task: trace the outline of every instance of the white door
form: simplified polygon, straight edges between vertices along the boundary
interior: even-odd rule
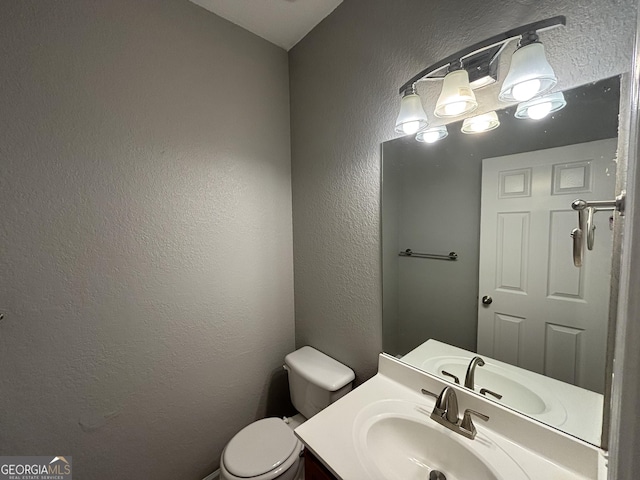
[[[483,160],[479,275],[478,354],[485,355],[598,392],[603,393],[609,300],[612,242],[612,232],[608,221],[613,212],[603,211],[595,213],[595,243],[592,251],[585,251],[582,268],[573,266],[571,230],[577,226],[578,216],[571,208],[571,202],[578,198],[589,200],[613,200],[615,188],[615,159],[617,138],[598,141]],[[482,302],[484,296],[492,297],[490,305]]]

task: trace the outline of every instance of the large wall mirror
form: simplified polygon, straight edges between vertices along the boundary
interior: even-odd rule
[[[620,93],[620,76],[564,91],[567,107],[540,120],[515,118],[515,105],[497,112],[500,128],[475,135],[461,134],[461,122],[448,124],[449,136],[433,144],[417,142],[412,135],[383,143],[382,198],[384,351],[443,379],[473,389],[480,395],[596,445],[600,445],[607,364],[607,338],[610,313],[612,255],[616,214],[611,209],[593,210],[589,243],[580,268],[573,264],[571,231],[578,225],[578,216],[571,205],[576,198],[590,201],[611,200],[615,197]]]

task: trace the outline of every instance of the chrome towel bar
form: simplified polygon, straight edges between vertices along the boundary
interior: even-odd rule
[[[447,255],[441,254],[435,254],[414,252],[410,249],[405,249],[407,250],[399,252],[399,256],[421,258],[435,259],[444,260],[449,260],[454,261],[458,259],[458,256],[456,252],[451,252]]]

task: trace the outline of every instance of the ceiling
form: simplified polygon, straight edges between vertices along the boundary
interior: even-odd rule
[[[339,5],[344,0],[190,0],[194,3],[285,49],[289,50]]]

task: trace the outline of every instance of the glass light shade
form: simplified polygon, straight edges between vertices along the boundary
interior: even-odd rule
[[[446,125],[435,127],[425,130],[420,131],[416,135],[416,141],[424,143],[433,143],[443,139],[448,136],[448,131]]]
[[[456,70],[447,74],[444,79],[441,93],[436,104],[434,113],[437,117],[444,118],[456,117],[462,115],[468,114],[477,108],[478,104],[469,83],[469,77],[466,70]]]
[[[544,96],[538,97],[523,103],[518,104],[515,115],[516,118],[523,119],[533,119],[535,120],[544,118],[550,114],[560,110],[566,106],[566,101],[562,92],[557,92]]]
[[[422,105],[420,97],[415,93],[411,93],[402,97],[400,111],[396,121],[395,128],[395,132],[405,135],[414,134],[428,126],[427,116]]]
[[[467,118],[464,121],[461,129],[462,133],[469,134],[476,134],[492,130],[498,127],[500,124],[496,111],[492,111],[478,116]]]
[[[557,79],[551,66],[546,59],[544,47],[541,43],[532,43],[516,50],[512,57],[509,71],[504,81],[499,96],[499,100],[507,102],[518,101],[522,102],[547,92],[556,85]]]

